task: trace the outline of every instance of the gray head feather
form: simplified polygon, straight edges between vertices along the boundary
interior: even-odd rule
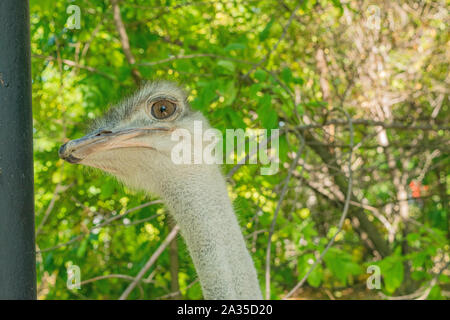
[[[166,95],[186,104],[187,106],[187,93],[176,84],[172,82],[164,81],[156,81],[154,82],[147,82],[132,95],[126,98],[117,104],[109,108],[103,117],[96,119],[90,128],[90,131],[108,128],[112,128],[122,121],[125,121],[130,118],[133,113],[140,107],[151,97],[157,94],[160,95]]]

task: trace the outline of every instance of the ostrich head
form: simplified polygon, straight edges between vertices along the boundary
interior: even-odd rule
[[[208,122],[201,113],[192,111],[187,102],[186,93],[176,85],[168,82],[147,83],[135,94],[109,110],[103,118],[96,120],[90,133],[80,139],[72,140],[62,145],[59,151],[59,157],[71,163],[76,163],[100,169],[115,176],[129,186],[158,194],[162,192],[161,183],[170,181],[170,178],[177,175],[181,177],[188,170],[192,172],[194,166],[175,164],[171,158],[171,152],[177,141],[170,139],[173,131],[179,129],[188,130],[193,137],[194,121],[202,121],[202,128],[209,128]]]
[[[92,131],[84,137],[67,142],[59,150],[60,157],[71,163],[77,163],[97,168],[114,175],[128,186],[161,196],[166,203],[180,228],[192,257],[199,276],[205,298],[212,299],[261,299],[261,294],[254,265],[248,252],[228,195],[225,181],[218,166],[213,164],[179,164],[172,159],[172,149],[182,141],[173,141],[172,134],[177,129],[187,131],[189,135],[180,134],[181,138],[191,139],[196,136],[196,123],[201,122],[203,129],[209,129],[208,121],[198,112],[193,112],[188,106],[185,93],[176,86],[165,81],[146,85],[133,96],[112,109],[101,119],[96,122]],[[199,150],[194,148],[190,150],[191,155]]]

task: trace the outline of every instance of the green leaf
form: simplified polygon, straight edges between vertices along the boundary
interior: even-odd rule
[[[400,247],[393,255],[386,258],[379,262],[379,264],[384,281],[386,292],[392,293],[398,288],[399,288],[403,281],[404,275],[404,271],[403,260],[401,256]]]
[[[261,82],[265,81],[267,77],[267,73],[264,71],[260,69],[259,69],[254,72],[254,76],[257,80]]]
[[[308,254],[304,254],[299,257],[297,263],[298,281],[302,280],[307,273],[315,262],[315,258],[313,254],[309,253]],[[323,268],[321,264],[318,264],[309,275],[307,279],[307,283],[313,287],[319,287],[323,279]]]
[[[339,249],[335,248],[331,248],[324,257],[324,261],[331,272],[340,282],[346,285],[348,280],[350,276],[354,275],[358,275],[362,273],[362,269],[359,265],[352,261],[352,256],[348,253]]]
[[[403,280],[404,275],[404,271],[403,264],[401,261],[397,261],[394,263],[385,265],[383,269],[383,273],[387,292],[393,292],[398,288],[399,288]]]
[[[201,88],[197,97],[191,104],[194,109],[202,110],[208,107],[209,107],[210,103],[217,97],[216,89],[217,91],[217,82],[213,81],[209,82],[205,82],[199,84]]]
[[[293,77],[292,72],[289,68],[285,67],[283,69],[281,73],[281,77],[285,83],[289,84],[289,83],[293,82]]]
[[[321,265],[319,263],[313,270],[308,277],[307,281],[309,285],[316,288],[319,287],[323,279],[323,269]]]
[[[304,109],[304,108],[302,104],[298,104],[296,107],[299,115],[301,116],[304,115],[305,110]]]
[[[426,279],[427,275],[427,273],[423,271],[413,271],[411,274],[411,278],[417,281],[419,281],[425,279]]]
[[[260,32],[259,36],[259,40],[262,41],[266,40],[270,33],[270,29],[271,29],[273,24],[275,20],[273,17],[267,24],[264,29]]]
[[[246,44],[240,43],[232,43],[228,45],[227,45],[224,50],[226,51],[239,50],[244,50],[246,48]]]
[[[304,81],[304,79],[300,77],[295,77],[294,76],[293,81],[295,84],[303,85]]]
[[[260,100],[260,106],[257,111],[258,115],[259,118],[263,127],[267,129],[272,129],[277,127],[278,119],[278,117],[276,112],[272,107],[271,102],[272,98],[269,94],[265,94]]]
[[[255,98],[257,98],[257,94],[262,88],[262,84],[258,83],[254,83],[256,84],[251,85],[250,90],[250,97],[254,99]]]
[[[76,254],[78,258],[80,258],[84,257],[85,254],[87,249],[89,239],[85,238],[81,243],[78,249]]]
[[[339,9],[339,14],[341,17],[344,11],[343,7],[340,0],[332,0],[333,5],[337,8]]]
[[[224,97],[225,101],[224,102],[224,106],[227,106],[232,104],[236,97],[237,93],[237,88],[236,88],[233,80],[229,81],[227,81],[221,84],[221,85],[218,90],[220,94]]]
[[[45,269],[48,270],[52,270],[54,267],[54,256],[52,252],[51,252],[49,253],[48,253],[44,260],[44,262],[43,264]]]
[[[444,298],[441,293],[441,289],[438,285],[434,285],[436,286],[433,286],[427,298],[427,300],[444,300]]]
[[[108,181],[101,186],[101,196],[103,199],[107,199],[111,197],[115,190],[115,188],[117,184],[114,180],[110,179],[108,179]]]
[[[227,108],[227,115],[231,120],[231,121],[233,128],[241,128],[245,129],[247,127],[241,116],[234,110],[230,109],[232,108]]]
[[[287,162],[288,160],[289,145],[288,144],[285,136],[284,135],[279,138],[279,156],[281,161],[283,162]]]
[[[222,60],[218,61],[217,65],[230,72],[230,73],[234,73],[235,69],[235,66],[233,62],[228,60]]]

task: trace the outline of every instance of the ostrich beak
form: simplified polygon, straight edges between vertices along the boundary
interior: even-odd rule
[[[173,129],[161,127],[145,127],[141,128],[124,129],[113,132],[111,131],[104,131],[91,133],[81,138],[69,141],[61,146],[58,153],[60,158],[70,163],[78,163],[90,155],[100,151],[131,147],[140,147],[155,150],[152,146],[150,146],[143,141],[136,138],[138,138],[154,132],[171,132]]]

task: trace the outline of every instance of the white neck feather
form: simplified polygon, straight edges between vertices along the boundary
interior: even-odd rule
[[[218,168],[214,166],[208,166],[207,170],[199,166],[195,173],[191,173],[183,182],[178,179],[166,180],[162,188],[161,193],[179,226],[192,258],[199,277],[205,299],[262,299],[255,268],[247,248],[228,195],[224,179]]]

